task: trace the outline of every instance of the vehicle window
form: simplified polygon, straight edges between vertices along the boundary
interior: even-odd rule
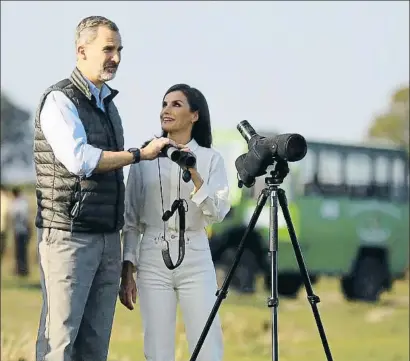
[[[329,149],[321,149],[321,150],[318,156],[318,161],[316,178],[314,179],[315,191],[323,196],[338,196],[344,194],[344,186],[343,163],[343,154],[337,150]]]
[[[374,159],[374,183],[370,191],[374,198],[387,199],[391,197],[391,158],[385,155],[377,155]]]
[[[312,150],[309,150],[304,158],[300,161],[301,171],[301,175],[302,179],[305,184],[308,184],[314,181],[315,177],[316,172],[317,174],[316,163],[316,152]]]
[[[372,162],[370,157],[368,154],[355,151],[347,154],[346,158],[345,167],[346,183],[349,194],[352,197],[369,197],[373,196],[370,191],[372,186]]]
[[[309,149],[306,155],[300,162],[300,173],[298,176],[298,181],[302,186],[302,190],[306,195],[313,194],[317,191],[316,186],[317,188],[317,153],[315,150]]]
[[[340,152],[332,150],[322,150],[319,155],[318,174],[318,180],[320,184],[324,184],[341,185],[343,182],[343,169],[342,156]]]
[[[394,200],[405,201],[408,199],[408,185],[409,187],[408,178],[408,169],[407,164],[405,160],[401,158],[394,158],[392,164],[392,197]]]
[[[375,157],[374,164],[374,175],[376,184],[381,185],[383,185],[389,182],[390,180],[391,171],[390,167],[391,161],[389,157],[383,155],[379,155]]]

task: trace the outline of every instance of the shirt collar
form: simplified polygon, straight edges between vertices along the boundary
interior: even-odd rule
[[[195,139],[193,137],[186,145],[186,147],[190,149],[191,151],[195,151],[199,146]]]
[[[97,88],[94,84],[85,77],[84,78],[88,85],[91,92],[97,100],[98,99],[103,100],[110,95],[111,95],[111,92],[107,85],[105,84],[102,85],[101,90]]]
[[[90,100],[91,100],[93,96],[97,103],[101,92],[85,77],[76,66],[71,74],[70,79],[73,84]],[[101,95],[103,96],[101,100],[106,98],[108,102],[110,101],[118,94],[118,90],[113,89],[106,84],[103,84],[102,91]],[[93,88],[93,92],[91,91]]]

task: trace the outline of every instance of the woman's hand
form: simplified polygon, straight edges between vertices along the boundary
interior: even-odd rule
[[[203,182],[203,180],[196,168],[196,166],[192,167],[187,167],[186,169],[190,172],[192,181],[193,181],[195,188],[194,192],[196,192],[202,186]],[[188,146],[182,144],[178,144],[178,148],[179,147],[181,151],[190,152],[192,151],[187,147]]]
[[[196,168],[187,168],[191,175],[191,178],[194,184],[195,188],[195,192],[199,189],[200,189],[203,183],[203,180]]]
[[[130,310],[134,309],[133,303],[134,305],[136,302],[136,283],[133,276],[133,266],[130,261],[125,261],[123,265],[120,288],[119,293],[119,297],[122,304]]]

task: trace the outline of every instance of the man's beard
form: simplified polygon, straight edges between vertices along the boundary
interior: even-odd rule
[[[100,79],[105,82],[108,81],[112,80],[115,78],[118,67],[118,66],[111,64],[109,64],[103,68],[100,74]]]

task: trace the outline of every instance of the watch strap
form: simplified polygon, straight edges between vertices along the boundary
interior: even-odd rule
[[[134,164],[140,162],[140,149],[138,148],[130,148],[129,147],[128,152],[132,153],[134,157],[134,161],[133,162]]]

